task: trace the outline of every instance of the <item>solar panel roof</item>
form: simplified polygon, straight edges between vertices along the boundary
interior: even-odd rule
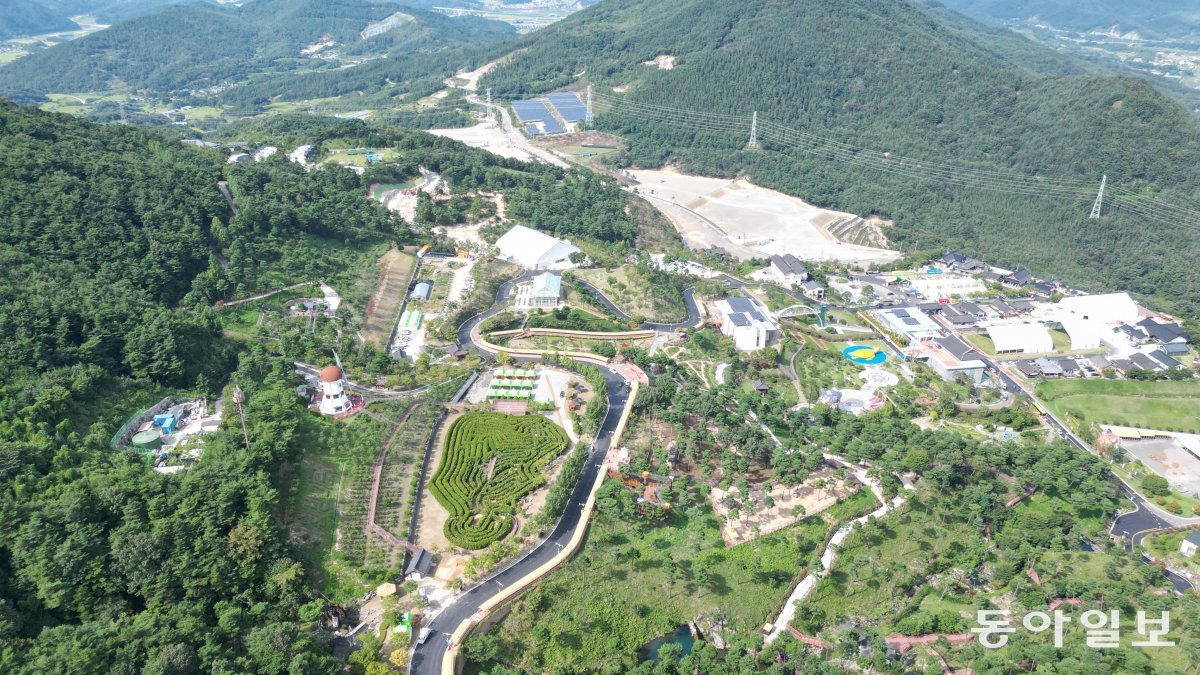
[[[538,128],[536,124],[525,124],[525,131],[530,135],[540,135],[541,133]]]
[[[543,122],[544,133],[561,133],[565,131],[564,127],[556,120],[551,117],[547,117]]]
[[[548,120],[552,118],[549,111],[541,100],[526,100],[524,101],[513,101],[512,106],[517,116],[522,122],[539,121]]]
[[[580,122],[586,119],[586,107],[581,101],[578,95],[574,93],[558,93],[556,94],[551,94],[547,97],[562,118],[569,122]]]

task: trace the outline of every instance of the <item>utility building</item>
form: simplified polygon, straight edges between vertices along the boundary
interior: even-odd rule
[[[498,240],[496,244],[502,258],[516,263],[528,269],[546,269],[563,270],[575,267],[569,257],[574,253],[581,253],[580,249],[570,243],[521,225],[516,225]]]

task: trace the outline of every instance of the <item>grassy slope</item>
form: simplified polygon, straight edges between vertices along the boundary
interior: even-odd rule
[[[1106,423],[1169,430],[1184,430],[1195,433],[1200,431],[1200,381],[1148,382],[1092,379],[1048,381],[1038,385],[1037,392],[1059,415],[1070,415],[1088,422]]]

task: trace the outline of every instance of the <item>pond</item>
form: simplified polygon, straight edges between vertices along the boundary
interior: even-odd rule
[[[649,642],[638,650],[639,657],[643,660],[649,660],[657,663],[659,659],[658,654],[660,648],[666,644],[678,644],[682,646],[681,656],[685,656],[691,653],[695,642],[688,625],[684,624],[679,626],[674,632]]]

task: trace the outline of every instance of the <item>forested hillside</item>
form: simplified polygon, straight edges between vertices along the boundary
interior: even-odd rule
[[[248,454],[223,435],[210,444],[205,463],[181,481],[164,481],[131,455],[114,452],[106,445],[117,411],[104,402],[116,392],[127,398],[125,406],[148,402],[162,386],[187,386],[232,367],[232,356],[212,311],[180,308],[195,276],[209,266],[208,225],[227,211],[216,187],[220,160],[135,129],[95,125],[4,105],[0,108],[0,206],[0,254],[5,262],[0,284],[0,370],[0,521],[0,670],[16,673],[77,672],[194,672],[200,665],[225,664],[217,672],[254,670],[272,660],[310,662],[315,669],[323,660],[313,640],[294,623],[298,606],[310,599],[271,524],[269,465],[294,453],[288,430],[296,421],[275,411],[274,426]],[[257,384],[262,374],[244,381],[257,392],[251,424],[265,424],[278,391]]]
[[[73,29],[77,26],[64,15],[59,15],[35,0],[6,0],[0,7],[0,39],[16,36],[33,35]]]
[[[101,91],[125,87],[153,93],[203,89],[230,82],[242,82],[253,75],[263,75],[268,82],[288,74],[317,71],[341,72],[341,62],[306,57],[300,52],[317,43],[338,43],[327,49],[346,59],[405,55],[484,43],[513,34],[508,25],[471,18],[458,19],[394,4],[352,0],[258,0],[240,7],[222,7],[201,3],[169,7],[155,14],[118,23],[105,30],[27,57],[0,71],[0,93],[27,98],[52,93]],[[365,40],[359,35],[367,26],[398,12],[405,14],[397,28]]]
[[[1062,74],[1058,56],[1018,56],[1011,47],[974,34],[965,19],[950,27],[902,0],[748,0],[744,2],[608,0],[516,42],[514,57],[480,82],[498,95],[509,96],[592,82],[605,101],[618,95],[643,105],[622,107],[599,118],[599,125],[633,140],[628,161],[645,166],[676,162],[689,170],[714,176],[748,172],[755,181],[850,212],[881,214],[898,222],[893,237],[909,248],[960,247],[999,265],[1023,266],[1092,288],[1124,288],[1194,311],[1200,310],[1200,269],[1191,263],[1200,242],[1197,232],[1171,219],[1148,219],[1111,207],[1098,222],[1086,218],[1102,172],[1112,187],[1187,202],[1200,186],[1200,128],[1188,112],[1136,78]],[[858,147],[943,164],[1078,182],[1079,188],[1042,197],[1042,190],[993,191],[957,188],[943,180],[884,173],[780,142],[784,135],[765,133],[765,151],[746,152],[749,122],[712,125],[704,132],[688,128],[684,116],[645,106],[663,106],[745,116],[757,109],[760,121],[784,125]],[[662,55],[674,57],[673,70],[642,63]],[[1034,55],[1042,48],[1025,43]]]

